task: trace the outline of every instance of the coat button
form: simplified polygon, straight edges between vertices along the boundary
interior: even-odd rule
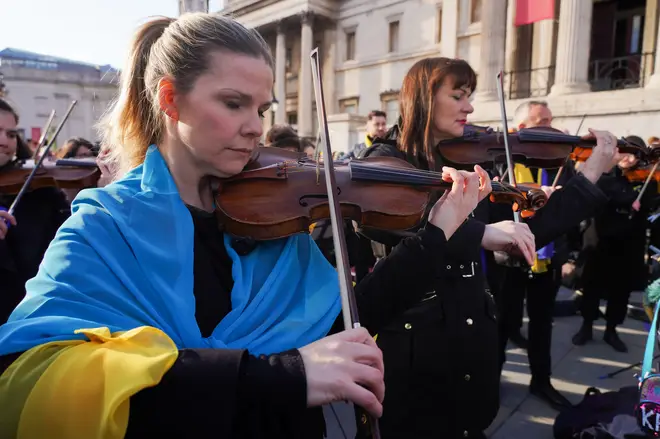
[[[405,323],[404,326],[404,328],[408,330],[412,328],[412,325],[409,323]]]
[[[463,269],[464,267],[464,265],[460,265],[460,269]]]
[[[472,324],[473,326],[473,320],[470,318],[469,317],[466,321],[467,325],[471,326]]]
[[[469,374],[466,374],[464,377],[465,381],[470,381],[471,377]]]
[[[468,437],[469,435],[468,431],[464,431],[463,434],[464,437]]]
[[[451,265],[448,265],[446,266],[447,270],[451,269]]]
[[[365,414],[362,414],[361,419],[362,424],[366,424],[367,422],[367,418]]]

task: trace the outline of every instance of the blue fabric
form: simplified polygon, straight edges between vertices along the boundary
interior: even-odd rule
[[[169,335],[179,348],[245,348],[255,355],[275,353],[305,345],[327,335],[341,308],[337,272],[327,261],[309,235],[304,234],[261,243],[248,256],[240,256],[229,246],[231,237],[225,236],[225,245],[233,264],[234,287],[231,293],[232,310],[217,326],[210,337],[203,339],[195,319],[195,299],[193,293],[193,222],[189,211],[182,201],[165,161],[156,147],[151,145],[144,164],[134,169],[122,179],[104,188],[83,190],[72,204],[73,214],[62,226],[50,246],[36,277],[27,282],[27,295],[0,330],[0,355],[23,351],[46,342],[84,338],[73,331],[83,328],[109,327],[112,332],[129,330],[144,325],[159,328]]]
[[[550,243],[537,251],[537,256],[539,260],[546,259],[550,259],[554,254],[554,243]],[[541,180],[540,184],[543,186],[549,186],[552,184],[549,179],[549,175],[545,169],[541,169]]]

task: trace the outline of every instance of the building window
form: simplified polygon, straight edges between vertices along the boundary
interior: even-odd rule
[[[482,1],[480,0],[471,0],[470,21],[471,24],[481,22],[482,5]]]
[[[356,30],[346,31],[346,50],[345,52],[346,60],[355,60],[356,33]]]
[[[436,39],[436,43],[440,43],[442,40],[442,24],[443,10],[442,8],[438,8],[437,13],[437,23],[436,27],[437,29]]]
[[[341,113],[356,114],[358,113],[359,105],[359,97],[351,97],[349,98],[344,98],[339,101],[340,111]]]
[[[293,112],[287,114],[288,124],[292,126],[297,126],[297,113]]]
[[[387,117],[386,116],[387,124],[391,126],[396,123],[399,116],[399,108],[398,91],[391,90],[380,94],[381,100],[381,106],[382,110],[386,113]]]
[[[391,53],[399,51],[399,21],[393,21],[389,23],[389,43],[388,52]]]

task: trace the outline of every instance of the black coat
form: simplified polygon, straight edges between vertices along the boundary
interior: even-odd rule
[[[384,353],[386,394],[381,425],[383,438],[445,438],[476,437],[492,423],[499,409],[499,380],[498,326],[495,305],[484,275],[484,254],[481,250],[481,243],[486,224],[511,216],[511,206],[495,205],[484,199],[473,212],[473,218],[467,220],[449,240],[443,271],[434,277],[434,286],[419,304],[379,332],[377,342]],[[582,176],[576,176],[566,183],[563,190],[555,192],[545,207],[527,222],[536,238],[537,248],[541,248],[592,214],[607,201],[601,191]],[[392,156],[407,159],[396,147],[396,140],[373,145],[364,156]],[[405,234],[366,229],[361,231],[366,237],[392,246]],[[441,158],[435,162],[441,167]],[[433,202],[441,194],[435,194]]]
[[[596,217],[594,223],[597,240],[594,251],[590,253],[585,263],[583,278],[584,285],[604,292],[610,289],[629,291],[645,288],[648,271],[644,259],[646,247],[646,234],[649,212],[657,195],[653,182],[645,192],[641,200],[641,208],[639,212],[633,212],[631,207],[644,183],[631,183],[623,175],[618,167],[613,172],[603,175],[597,184],[608,198],[608,202],[601,214]]]
[[[25,294],[25,282],[36,275],[40,263],[47,248],[54,237],[57,230],[70,213],[70,208],[63,193],[55,188],[48,187],[27,192],[16,206],[15,217],[17,221],[17,226],[11,226],[5,239],[0,241],[0,279],[2,293],[0,297],[0,324],[5,322],[15,307],[23,298]],[[0,195],[0,205],[8,209],[15,198]]]

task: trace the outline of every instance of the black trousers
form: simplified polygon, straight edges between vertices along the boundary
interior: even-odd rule
[[[615,326],[622,324],[627,313],[627,307],[631,291],[623,285],[618,285],[615,283],[602,290],[596,286],[588,285],[584,287],[582,300],[580,306],[580,311],[584,320],[592,322],[598,319],[599,315],[599,310],[600,298],[604,296],[607,300],[607,306],[605,316],[606,321],[608,325]]]
[[[550,265],[548,272],[535,274],[530,278],[528,271],[517,268],[506,268],[502,277],[500,285],[496,289],[495,299],[498,307],[500,339],[500,359],[502,367],[506,359],[506,346],[512,329],[520,329],[514,323],[519,317],[525,295],[527,299],[527,311],[529,319],[528,332],[528,357],[533,381],[539,381],[548,380],[551,374],[551,350],[553,313],[556,296],[559,286],[556,274]]]

